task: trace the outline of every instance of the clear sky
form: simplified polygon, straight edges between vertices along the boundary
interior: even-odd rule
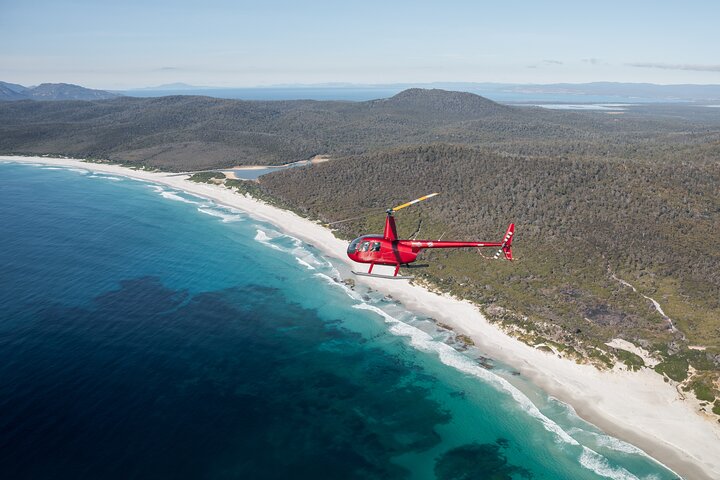
[[[484,82],[537,83],[608,81],[662,83],[720,83],[720,0],[533,1],[513,0],[482,1],[304,1],[68,0],[0,0],[0,80],[28,85],[46,82],[68,82],[96,88],[119,89],[178,82],[216,86],[251,86],[296,83],[350,82],[355,83]]]

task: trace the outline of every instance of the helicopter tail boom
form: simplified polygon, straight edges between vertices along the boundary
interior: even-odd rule
[[[419,240],[401,240],[400,243],[410,247],[416,252],[422,249],[429,248],[473,248],[500,247],[494,258],[500,258],[500,255],[504,255],[504,259],[513,260],[511,247],[514,234],[514,224],[510,224],[501,242],[477,242],[443,241]]]

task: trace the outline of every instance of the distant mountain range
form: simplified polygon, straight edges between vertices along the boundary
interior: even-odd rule
[[[325,100],[350,100],[361,101],[379,98],[386,98],[411,88],[440,89],[473,93],[487,97],[494,101],[523,103],[528,102],[561,102],[565,103],[584,102],[661,103],[688,102],[705,102],[714,103],[720,101],[720,85],[702,85],[688,84],[664,85],[645,83],[596,82],[588,83],[520,84],[457,82],[437,82],[431,83],[361,84],[339,83],[307,84],[290,84],[250,87],[222,87],[200,86],[177,83],[135,89],[117,92],[128,96],[147,97],[178,95],[200,95],[223,98],[250,100],[297,100],[302,99]]]
[[[61,83],[44,83],[37,86],[30,87],[26,87],[22,85],[4,82],[0,82],[0,101],[35,100],[48,100],[52,101],[67,100],[100,100],[116,98],[121,95],[101,90],[90,89],[76,85]]]
[[[31,87],[0,81],[0,101],[25,100],[96,100],[111,99],[120,96],[143,97],[159,97],[181,95],[196,95],[218,98],[250,100],[326,100],[365,101],[390,97],[411,88],[440,89],[472,93],[483,96],[497,102],[522,104],[559,103],[684,103],[715,104],[720,103],[720,84],[699,85],[691,84],[663,85],[644,83],[594,82],[590,83],[522,84],[457,82],[374,84],[329,83],[317,84],[294,84],[251,87],[224,87],[200,86],[183,83],[175,83],[125,90],[104,91],[85,88],[77,85],[46,83]]]
[[[200,86],[192,85],[180,82],[176,82],[174,83],[164,84],[156,86],[152,86],[137,88],[138,89],[128,90],[130,92],[138,90],[141,91],[176,91],[199,90],[214,90],[222,87]]]

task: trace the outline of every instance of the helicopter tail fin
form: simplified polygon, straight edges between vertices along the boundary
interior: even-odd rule
[[[514,234],[514,225],[515,224],[511,223],[508,228],[502,241],[502,245],[495,255],[495,259],[499,258],[501,254],[504,254],[505,259],[511,261],[513,260],[511,247]]]

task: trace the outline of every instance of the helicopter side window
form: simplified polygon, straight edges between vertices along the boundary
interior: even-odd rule
[[[381,243],[379,242],[373,242],[371,247],[371,251],[375,252],[379,252],[381,247]]]
[[[369,247],[369,242],[364,242],[361,249],[363,252],[367,252]]]

